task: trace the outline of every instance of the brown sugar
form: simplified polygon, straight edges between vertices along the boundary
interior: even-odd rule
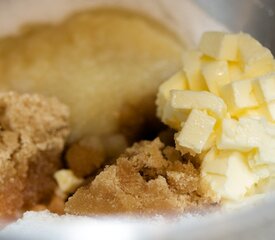
[[[82,139],[78,142],[71,144],[67,152],[66,153],[66,158],[69,168],[74,172],[76,176],[80,177],[84,177],[87,176],[92,173],[99,168],[104,161],[105,159],[105,153],[103,144],[98,137],[87,137]]]
[[[112,134],[114,135],[100,136],[102,137],[94,136],[85,137],[80,140],[69,145],[68,149],[66,153],[66,161],[69,167],[74,173],[78,177],[86,177],[90,175],[95,173],[103,164],[107,162],[111,162],[117,158],[127,147],[127,142],[125,137],[121,134]]]
[[[183,212],[197,210],[214,203],[200,190],[200,181],[199,172],[188,159],[184,159],[173,147],[165,147],[158,138],[153,141],[144,141],[134,144],[133,147],[127,149],[125,153],[118,158],[116,165],[112,165],[105,168],[89,185],[79,188],[73,196],[71,196],[65,206],[65,212],[70,214],[83,215],[125,213],[145,214]]]
[[[1,185],[0,190],[0,216],[13,216],[21,214],[22,210],[31,208],[38,203],[49,200],[55,187],[55,183],[52,177],[53,173],[60,167],[60,155],[63,149],[65,140],[69,133],[68,120],[69,115],[68,108],[62,104],[55,98],[47,98],[37,95],[31,95],[27,94],[21,95],[14,93],[0,93],[0,181]]]

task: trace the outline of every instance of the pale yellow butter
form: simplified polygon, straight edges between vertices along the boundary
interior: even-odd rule
[[[237,62],[228,62],[228,66],[229,76],[230,81],[234,81],[244,79],[244,73],[242,71],[242,66]]]
[[[170,96],[170,91],[174,89],[187,89],[187,84],[186,80],[185,75],[182,71],[180,71],[175,74],[169,79],[160,85],[159,90],[158,88],[157,101],[158,109],[157,114],[160,118],[162,116],[165,106],[166,102],[169,100]]]
[[[182,128],[178,134],[176,138],[176,143],[180,151],[184,153],[189,152],[194,155],[194,153],[197,154],[201,153],[203,148],[204,148],[214,128],[216,121],[216,119],[210,116],[204,112],[199,110],[193,109],[195,110],[192,110],[184,124],[182,124]]]
[[[253,86],[255,94],[256,97],[260,104],[269,102],[275,100],[275,73],[271,73],[271,74],[266,75],[258,78],[253,81]]]
[[[229,118],[227,119],[223,119],[221,127],[221,132],[217,144],[218,149],[227,150],[237,150],[243,152],[247,152],[254,148],[257,148],[262,140],[258,135],[260,129],[259,128],[258,120],[255,119],[245,118],[240,119],[239,121],[234,119]]]
[[[181,123],[186,121],[185,120],[187,119],[190,112],[190,110],[178,109],[176,109],[171,106],[171,102],[169,101],[168,103],[167,101],[163,109],[163,113],[161,117],[162,122],[166,124],[172,128],[176,130],[180,130],[181,128]]]
[[[55,171],[54,177],[57,182],[58,186],[62,192],[67,194],[72,193],[84,182],[84,179],[83,179],[76,177],[72,171],[68,169],[62,169],[56,172]]]
[[[237,151],[222,151],[220,152],[213,148],[209,152],[205,157],[201,167],[201,175],[204,181],[208,182],[213,191],[219,196],[217,197],[224,199],[237,200],[245,197],[246,193],[260,180],[249,168],[246,162],[245,156],[241,153]]]
[[[206,91],[176,90],[172,90],[171,93],[171,106],[175,109],[188,110],[197,109],[202,110],[206,110],[211,114],[217,117],[217,118],[221,118],[225,116],[226,114],[227,108],[223,100],[217,96],[212,93]]]
[[[275,76],[274,59],[271,52],[250,36],[244,33],[236,34],[210,32],[203,34],[198,51],[187,51],[183,57],[183,71],[187,83],[183,86],[172,87],[171,83],[163,84],[158,96],[162,96],[163,101],[158,101],[158,108],[163,109],[159,115],[163,122],[178,131],[175,135],[176,146],[183,154],[187,153],[198,156],[201,161],[201,173],[202,187],[208,186],[214,194],[210,196],[215,200],[228,201],[245,199],[252,194],[263,190],[265,185],[269,183],[271,178],[275,178]]]
[[[236,34],[232,34],[220,32],[205,32],[202,36],[199,45],[200,50],[206,55],[214,58],[218,60],[228,60],[233,61],[237,60],[238,41],[238,37]]]
[[[268,123],[264,118],[260,119],[246,118],[240,118],[239,121],[231,119],[224,119],[222,123],[222,128],[221,135],[217,143],[218,149],[235,150],[247,152],[255,148],[258,152],[257,158],[254,159],[255,164],[271,164],[275,163],[275,124]]]
[[[205,81],[210,92],[215,93],[218,97],[220,94],[220,88],[230,82],[228,67],[228,65],[226,61],[208,61],[208,62],[202,65],[202,73],[204,77]]]
[[[271,120],[269,121],[271,121],[275,122],[275,100],[273,101],[271,101],[265,104],[265,108],[267,113],[267,118]]]
[[[201,73],[201,58],[202,54],[200,52],[196,51],[186,51],[183,55],[183,71],[185,72],[187,79],[189,89],[194,90],[207,90],[207,87],[204,79]]]
[[[257,77],[270,72],[274,71],[274,61],[273,57],[269,49],[263,47],[259,42],[250,36],[251,35],[241,33],[240,35],[239,33],[239,38],[238,45],[240,54],[241,62],[242,63],[244,72],[246,77],[249,78]]]
[[[235,81],[228,84],[224,86],[221,90],[221,95],[224,100],[226,103],[231,114],[234,115],[238,114],[239,112],[243,111],[248,108],[254,108],[258,106],[259,104],[253,91],[252,85],[252,81],[250,80],[238,80],[240,81]]]

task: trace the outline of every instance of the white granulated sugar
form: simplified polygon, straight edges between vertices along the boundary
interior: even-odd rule
[[[145,239],[150,238],[158,239],[166,234],[168,227],[173,228],[180,222],[184,223],[187,228],[203,220],[205,217],[198,215],[187,215],[183,217],[171,218],[167,218],[160,216],[155,216],[151,218],[137,218],[121,216],[119,217],[84,217],[67,215],[63,216],[52,214],[47,211],[42,212],[26,212],[23,217],[16,222],[8,226],[2,230],[2,237],[7,237],[12,236],[18,239],[35,239],[38,235],[40,240],[53,239],[69,240],[78,239],[84,240],[89,239],[117,239],[121,240],[128,239]]]
[[[172,224],[173,221],[160,216],[156,216],[149,219],[134,218],[122,216],[120,217],[83,217],[67,215],[63,216],[52,214],[47,211],[41,212],[26,212],[23,217],[16,222],[6,227],[2,232],[3,236],[24,236],[27,240],[34,236],[39,236],[39,240],[48,239],[64,239],[68,240],[73,239],[113,239],[111,240],[120,239],[120,240],[127,239],[143,239],[143,237],[156,236],[161,235],[165,232],[162,232],[168,224]],[[187,221],[198,221],[197,217],[190,216],[186,216]]]
[[[170,217],[156,216],[149,218],[138,218],[122,216],[106,217],[84,217],[68,215],[60,216],[52,214],[47,211],[39,212],[26,212],[23,217],[16,222],[5,227],[0,233],[0,239],[35,240],[35,239],[44,240],[48,239],[71,240],[79,240],[98,239],[103,240],[108,239],[117,240],[131,239],[135,240],[154,239],[160,240],[163,239],[188,239],[199,240],[232,239],[239,239],[238,236],[246,236],[250,237],[241,239],[251,239],[252,236],[256,234],[260,227],[265,229],[265,234],[269,234],[275,225],[275,220],[272,220],[275,207],[273,195],[268,198],[262,199],[262,201],[241,208],[236,211],[221,210],[203,215],[194,215],[188,214],[176,217]],[[263,218],[269,225],[267,230]],[[249,232],[243,230],[252,228],[253,229]],[[254,215],[257,211],[257,217]]]

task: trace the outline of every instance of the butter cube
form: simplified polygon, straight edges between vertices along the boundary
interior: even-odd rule
[[[220,32],[207,32],[202,35],[199,45],[200,50],[206,55],[214,58],[218,60],[234,61],[237,60],[238,38],[239,37],[235,34],[231,34]]]
[[[259,125],[257,120],[249,118],[242,118],[238,121],[234,119],[226,118],[228,119],[223,119],[221,128],[222,128],[217,144],[218,149],[229,150],[239,150],[237,151],[247,152],[257,147],[261,144],[258,142],[262,140],[258,138],[259,130],[262,131],[261,127]]]
[[[173,89],[181,89],[179,90],[187,89],[187,84],[186,80],[185,75],[182,71],[180,71],[175,74],[169,79],[160,85],[157,96],[157,98],[156,102],[158,107],[157,111],[157,115],[161,118],[162,114],[163,114],[163,110],[166,103],[168,101],[170,97],[170,91]]]
[[[260,119],[264,117],[266,117],[268,119],[270,118],[269,113],[267,111],[266,106],[260,105],[258,107],[249,109],[245,109],[245,110],[234,115],[234,116],[238,118],[238,119],[246,117],[250,117],[256,119]]]
[[[268,119],[272,121],[275,121],[275,101],[272,101],[270,102],[265,105],[266,109],[266,111],[268,114]]]
[[[220,94],[220,88],[230,82],[230,79],[228,70],[228,66],[226,61],[208,61],[202,65],[202,73],[206,82],[209,91],[217,95],[218,97]]]
[[[180,71],[176,73],[170,78],[166,81],[160,85],[159,90],[159,94],[163,96],[166,99],[164,100],[168,100],[168,99],[170,95],[170,90],[174,89],[178,89],[181,90],[187,89],[187,84],[186,80],[185,75],[182,71]]]
[[[207,90],[207,87],[204,79],[201,73],[201,53],[197,51],[186,51],[183,55],[183,70],[186,75],[189,89],[194,90],[200,91],[201,90]]]
[[[220,198],[224,199],[237,200],[243,198],[249,191],[259,180],[259,179],[250,169],[246,161],[245,155],[239,152],[235,151],[222,151],[218,152],[217,150],[213,149],[206,155],[203,161],[201,168],[201,173],[204,180],[207,181],[212,189]]]
[[[216,147],[212,147],[207,153],[204,157],[203,160],[201,164],[201,170],[203,173],[219,175],[221,176],[225,176],[227,167],[227,162],[225,161],[220,161],[221,157],[219,154],[222,151],[217,150]]]
[[[232,115],[235,115],[244,110],[248,108],[254,108],[258,106],[259,105],[253,91],[252,85],[252,81],[250,80],[241,80],[239,81],[235,81],[228,84],[224,86],[221,90],[221,95],[224,100],[228,106],[229,110]]]
[[[273,123],[275,123],[275,101],[272,101],[268,103],[264,103],[260,105],[256,108],[251,109],[247,109],[247,110],[238,114],[236,114],[237,119],[238,118],[249,117],[256,119],[260,119],[265,118],[269,121]]]
[[[180,151],[183,151],[183,154],[187,152],[191,153],[193,155],[201,153],[211,134],[215,125],[216,121],[216,119],[210,116],[202,111],[198,110],[194,109],[196,110],[192,110],[181,130],[178,134],[176,138],[176,142],[178,147]]]
[[[172,90],[171,93],[171,106],[176,109],[189,110],[196,109],[209,111],[210,116],[212,113],[215,117],[220,118],[224,117],[226,114],[227,109],[226,105],[222,99],[214,94],[209,92],[204,91],[200,91],[182,90]]]
[[[232,62],[228,63],[228,68],[230,81],[234,81],[244,79],[244,74],[243,76],[242,67],[237,63]]]
[[[181,123],[187,120],[190,110],[175,109],[171,106],[171,102],[170,101],[165,104],[161,118],[162,122],[166,124],[172,128],[176,130],[180,130],[181,128]]]
[[[222,195],[223,189],[225,185],[226,181],[226,177],[221,175],[209,174],[202,172],[201,173],[201,181],[204,192],[210,193],[210,197],[215,201],[221,201],[222,199]],[[209,190],[210,188],[210,192]]]
[[[274,140],[272,143],[268,144],[270,146],[261,145],[259,149],[259,157],[256,159],[255,160],[254,164],[257,165],[261,165],[266,164],[270,165],[275,163],[274,153],[275,155],[275,147]],[[266,139],[270,141],[270,138],[268,138]]]
[[[72,171],[67,169],[62,169],[56,172],[55,171],[54,177],[57,182],[58,186],[62,192],[67,194],[72,193],[84,182],[84,180],[80,178],[76,177]]]
[[[258,159],[260,158],[259,156],[259,152],[254,150],[250,152],[247,155],[248,164],[250,168],[253,172],[255,174],[260,178],[258,179],[265,179],[273,174],[271,174],[271,173],[273,169],[272,165],[275,165],[273,164],[267,164],[259,163]]]
[[[243,65],[243,70],[247,78],[257,77],[273,71],[274,71],[274,60],[272,55],[269,49],[265,48],[256,40],[250,36],[251,35],[241,33],[240,35],[239,33],[239,40],[238,42],[241,61]]]
[[[256,96],[259,103],[267,103],[271,101],[275,100],[275,73],[272,73],[258,78],[253,81],[253,88]]]
[[[265,118],[269,121],[275,123],[275,101],[271,101],[268,103],[264,103],[260,105],[256,108],[254,109],[250,109],[236,116],[239,117],[252,117],[258,119]]]
[[[253,150],[253,149],[258,151],[258,157],[254,159],[255,164],[266,164],[275,163],[275,124],[269,123],[263,118],[259,119],[247,118],[242,118],[238,121],[233,119],[224,119],[222,122],[222,130],[218,139],[217,144],[218,149],[227,150],[235,150],[239,151],[246,152]]]

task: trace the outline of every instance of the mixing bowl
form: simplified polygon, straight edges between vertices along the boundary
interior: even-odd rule
[[[204,216],[196,215],[180,216],[173,219],[157,216],[152,219],[146,219],[122,217],[99,218],[59,217],[53,216],[46,212],[38,214],[27,213],[22,220],[5,228],[0,234],[1,238],[12,239],[108,239],[220,239],[274,239],[275,230],[275,197],[271,194],[262,199],[237,210],[210,213]],[[190,47],[194,46],[203,32],[208,30],[243,31],[251,34],[275,53],[275,27],[274,20],[275,2],[271,0],[213,0],[209,1],[203,0],[172,0],[168,1],[162,0],[155,1],[151,0],[55,0],[42,1],[32,0],[0,0],[0,35],[3,36],[16,33],[21,24],[32,22],[53,22],[60,21],[66,16],[75,11],[92,7],[107,6],[126,7],[149,15],[166,25],[178,34],[186,43]]]

